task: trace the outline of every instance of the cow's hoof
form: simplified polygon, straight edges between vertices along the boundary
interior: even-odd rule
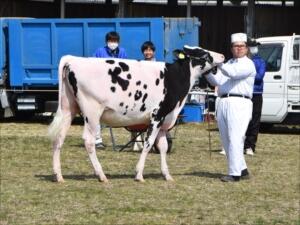
[[[142,177],[135,177],[135,181],[139,182],[143,182],[141,183],[145,182],[144,178]]]
[[[65,182],[62,176],[55,176],[54,181],[58,183],[64,183]]]
[[[109,180],[105,177],[103,178],[99,178],[99,181],[105,183],[109,183]]]
[[[172,176],[169,175],[165,177],[166,181],[170,182],[174,182],[174,178],[173,180]]]

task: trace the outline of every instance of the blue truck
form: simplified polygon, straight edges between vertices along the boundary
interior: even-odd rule
[[[0,113],[0,118],[12,116],[18,116],[31,115],[35,113],[52,112],[56,111],[57,106],[58,86],[58,73],[57,75],[59,61],[62,56],[68,54],[86,57],[92,57],[95,50],[105,44],[105,37],[106,33],[113,30],[118,32],[121,37],[121,46],[125,48],[130,59],[142,59],[140,48],[144,41],[150,40],[156,45],[156,60],[161,61],[172,62],[172,53],[173,49],[182,48],[185,44],[199,46],[199,33],[200,21],[196,18],[138,18],[86,19],[45,19],[23,18],[0,18],[1,33],[0,38],[0,98],[1,102]]]

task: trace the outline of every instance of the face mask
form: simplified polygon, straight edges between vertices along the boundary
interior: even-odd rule
[[[251,54],[254,55],[258,53],[258,47],[256,46],[254,47],[250,47],[249,49]]]
[[[113,51],[114,50],[118,47],[118,43],[114,42],[108,42],[107,46]]]

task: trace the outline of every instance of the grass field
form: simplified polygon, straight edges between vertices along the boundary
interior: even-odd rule
[[[47,138],[47,122],[43,120],[26,123],[5,121],[0,123],[0,152],[1,156],[0,173],[1,182],[0,187],[0,224],[18,225],[29,224],[60,224],[143,225],[196,224],[213,225],[222,224],[235,225],[239,224],[256,225],[271,224],[290,225],[300,225],[299,212],[300,188],[299,175],[300,143],[299,128],[279,127],[270,132],[260,134],[256,155],[252,157],[246,156],[246,160],[252,176],[250,180],[233,183],[223,183],[219,179],[227,170],[225,157],[216,153],[221,146],[217,129],[211,130],[211,152],[208,147],[208,123],[179,125],[171,154],[168,157],[169,170],[176,182],[165,182],[160,172],[160,159],[158,154],[149,154],[144,171],[145,183],[134,182],[135,168],[140,153],[130,151],[116,152],[110,146],[96,153],[110,182],[109,184],[100,183],[95,178],[81,139],[82,125],[74,125],[69,132],[62,153],[62,171],[66,182],[62,184],[52,183],[52,154],[50,142]],[[113,129],[119,143],[124,143],[129,136],[125,129]],[[110,143],[109,130],[104,128],[103,135],[106,144]]]

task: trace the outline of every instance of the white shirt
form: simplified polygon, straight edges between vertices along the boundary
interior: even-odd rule
[[[238,94],[247,96],[252,98],[253,89],[255,74],[256,76],[256,71],[255,66],[251,59],[250,60],[247,56],[243,56],[245,57],[235,59],[231,59],[226,63],[218,67],[218,71],[215,75],[211,73],[208,75],[206,77],[210,84],[215,85],[213,86],[218,86],[218,96],[221,96],[225,94]]]

